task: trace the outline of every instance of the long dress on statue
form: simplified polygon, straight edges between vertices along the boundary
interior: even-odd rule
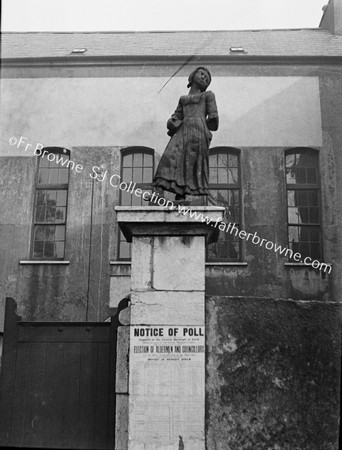
[[[211,90],[197,94],[181,96],[177,107],[174,113],[168,121],[167,126],[169,130],[168,134],[172,136],[162,156],[153,181],[153,186],[168,191],[182,195],[208,195],[209,179],[209,147],[212,137],[211,130],[215,131],[218,127],[218,116],[215,96]]]

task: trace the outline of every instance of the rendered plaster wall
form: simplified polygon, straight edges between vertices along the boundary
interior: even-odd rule
[[[167,143],[165,123],[176,105],[178,97],[186,91],[185,82],[190,67],[185,68],[159,93],[160,88],[174,71],[174,66],[108,67],[86,68],[32,68],[4,70],[1,88],[1,178],[2,244],[5,250],[0,271],[1,307],[7,294],[18,300],[21,315],[26,319],[85,320],[87,307],[89,320],[102,320],[109,315],[109,307],[115,307],[129,289],[129,267],[109,265],[109,261],[116,258],[117,229],[113,208],[119,201],[119,191],[106,183],[93,183],[89,176],[93,165],[101,166],[110,174],[119,173],[119,146],[144,145],[161,154]],[[241,150],[243,229],[280,245],[287,245],[284,165],[284,151],[289,147],[308,146],[320,150],[323,215],[324,261],[334,266],[330,275],[307,268],[285,266],[285,258],[251,243],[243,242],[243,260],[248,266],[206,266],[206,292],[213,295],[252,295],[311,300],[340,301],[342,289],[342,243],[341,236],[342,210],[342,133],[339,120],[342,114],[341,84],[341,72],[337,67],[293,66],[214,66],[211,89],[215,92],[220,115],[220,128],[214,135],[212,146],[232,146]],[[29,259],[36,159],[30,151],[8,145],[10,136],[26,136],[33,147],[38,142],[47,145],[63,146],[71,150],[74,162],[85,165],[81,175],[71,171],[69,195],[67,260],[71,263],[65,266],[20,265],[18,261]],[[107,150],[95,147],[107,144]]]
[[[0,282],[1,314],[2,320],[5,296],[13,297],[17,301],[19,314],[26,320],[41,320],[77,321],[90,320],[101,321],[110,316],[109,299],[110,280],[109,273],[110,269],[109,261],[115,252],[117,241],[114,206],[119,200],[119,191],[106,183],[93,182],[86,168],[82,174],[70,169],[70,177],[68,198],[67,239],[65,258],[65,265],[31,263],[30,248],[36,167],[36,158],[14,157],[2,157],[0,171],[1,188],[0,193],[1,217],[0,223],[1,245]],[[102,165],[104,169],[117,174],[119,149],[115,148],[79,148],[72,151],[72,157],[88,168],[94,165]]]
[[[263,298],[209,297],[206,304],[207,360],[206,399],[206,436],[207,450],[338,450],[341,351],[340,328],[340,307],[334,303],[309,302],[276,300]]]
[[[140,74],[132,77],[90,78],[3,78],[1,90],[1,154],[11,155],[18,154],[26,156],[32,154],[24,151],[24,146],[16,149],[7,143],[11,136],[25,136],[33,144],[39,142],[46,146],[61,146],[67,148],[78,146],[119,146],[140,145],[152,148],[158,153],[162,153],[169,139],[166,133],[166,121],[176,108],[179,97],[187,92],[186,85],[187,74],[175,78],[160,92],[162,86],[168,77],[144,76]],[[318,76],[240,76],[231,77],[223,74],[213,78],[211,88],[216,95],[220,118],[220,126],[213,139],[212,146],[228,145],[236,147],[255,146],[320,146],[322,142],[321,129]]]
[[[244,266],[207,266],[207,293],[211,295],[252,295],[299,299],[318,299],[328,301],[341,301],[341,266],[342,254],[340,234],[341,212],[341,203],[340,199],[342,191],[341,181],[342,163],[339,151],[328,145],[320,150],[319,158],[321,181],[322,207],[322,227],[324,256],[322,262],[332,265],[332,271],[316,270],[309,267],[287,266],[288,260],[285,256],[261,246],[245,240],[242,243],[242,260],[248,265]],[[241,148],[242,219],[242,228],[248,233],[256,233],[259,237],[283,247],[287,247],[287,219],[285,165],[285,148],[258,148]]]

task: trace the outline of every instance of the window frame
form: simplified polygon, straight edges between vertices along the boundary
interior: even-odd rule
[[[243,228],[242,227],[243,210],[242,212],[242,181],[241,158],[241,150],[237,148],[233,147],[223,146],[217,146],[209,149],[209,162],[210,160],[210,156],[217,154],[233,155],[237,157],[237,164],[238,182],[234,184],[230,183],[210,183],[210,162],[209,165],[209,190],[215,190],[236,191],[238,192],[239,206],[239,220],[238,225],[235,221],[235,223],[240,232]],[[238,258],[234,259],[228,258],[213,259],[209,259],[208,254],[208,245],[206,248],[206,263],[215,264],[230,263],[232,264],[237,263],[241,263],[243,260],[243,248],[242,239],[237,237],[239,244],[239,253]],[[210,206],[209,200],[209,196],[208,194],[206,204]],[[226,233],[226,231],[219,230],[219,233]],[[226,218],[224,218],[224,222],[227,223]],[[235,237],[234,235],[231,236]]]
[[[294,148],[286,149],[284,153],[285,159],[284,163],[285,173],[286,204],[287,242],[287,248],[291,249],[294,254],[298,252],[300,253],[303,259],[307,256],[314,260],[311,253],[304,256],[300,250],[294,251],[291,246],[289,232],[290,227],[297,227],[298,229],[311,228],[316,228],[319,232],[319,254],[320,252],[319,260],[324,260],[323,236],[322,221],[322,212],[323,214],[322,201],[321,176],[320,169],[320,153],[318,149],[307,147],[296,147]],[[318,200],[319,219],[317,223],[296,223],[290,222],[289,213],[289,198],[288,191],[300,192],[309,191],[316,191]],[[317,178],[316,183],[295,183],[291,184],[287,182],[287,157],[296,154],[310,154],[314,156],[316,163],[316,170]],[[291,263],[295,261],[289,254],[288,260]],[[306,241],[310,243],[315,241]],[[297,242],[300,244],[301,240]],[[309,205],[305,207],[311,206]]]
[[[41,156],[37,156],[36,167],[33,202],[33,208],[30,245],[30,258],[34,261],[65,261],[65,254],[67,238],[66,233],[67,228],[68,206],[69,187],[70,175],[70,168],[68,165],[68,182],[59,184],[43,184],[39,183],[39,175]],[[39,191],[45,191],[66,191],[65,216],[65,220],[61,223],[53,224],[45,222],[40,222],[36,220],[37,204],[37,199]],[[64,240],[64,246],[63,257],[58,257],[54,256],[50,257],[42,256],[35,256],[34,246],[35,242],[35,230],[37,226],[42,226],[46,227],[51,226],[57,226],[61,225],[65,227]],[[62,147],[44,147],[40,150],[42,155],[44,151],[58,155],[63,155],[67,156],[70,162],[71,151]],[[61,168],[65,168],[62,165]]]
[[[132,181],[134,186],[134,190],[139,188],[143,190],[143,191],[152,189],[152,184],[155,168],[155,152],[152,148],[143,146],[132,146],[121,149],[120,156],[120,182],[128,182]],[[130,155],[134,155],[137,154],[144,154],[151,155],[152,159],[152,178],[150,183],[142,182],[136,182],[133,180],[124,180],[123,177],[124,162],[124,158]],[[118,261],[127,262],[131,262],[131,257],[124,257],[120,256],[120,245],[123,240],[121,239],[122,233],[120,229],[118,233],[117,259]],[[123,193],[120,188],[119,197],[119,206],[132,206],[134,205],[123,205],[122,201]],[[129,253],[131,254],[131,244],[128,243],[130,247]],[[134,168],[133,164],[131,168]]]

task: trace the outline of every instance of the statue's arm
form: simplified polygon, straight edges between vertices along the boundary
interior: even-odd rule
[[[183,114],[183,107],[181,103],[181,101],[180,100],[175,111],[167,122],[167,127],[169,131],[168,133],[171,137],[176,132],[182,123],[184,117]]]
[[[219,124],[219,119],[216,102],[215,96],[213,92],[209,91],[208,91],[206,99],[206,108],[207,116],[206,120],[208,128],[213,131],[217,131]]]

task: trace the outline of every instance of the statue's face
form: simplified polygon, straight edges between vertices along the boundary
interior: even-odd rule
[[[202,69],[198,69],[195,73],[193,82],[197,84],[200,88],[200,89],[204,91],[209,86],[210,82],[210,76],[208,72],[206,70]]]

